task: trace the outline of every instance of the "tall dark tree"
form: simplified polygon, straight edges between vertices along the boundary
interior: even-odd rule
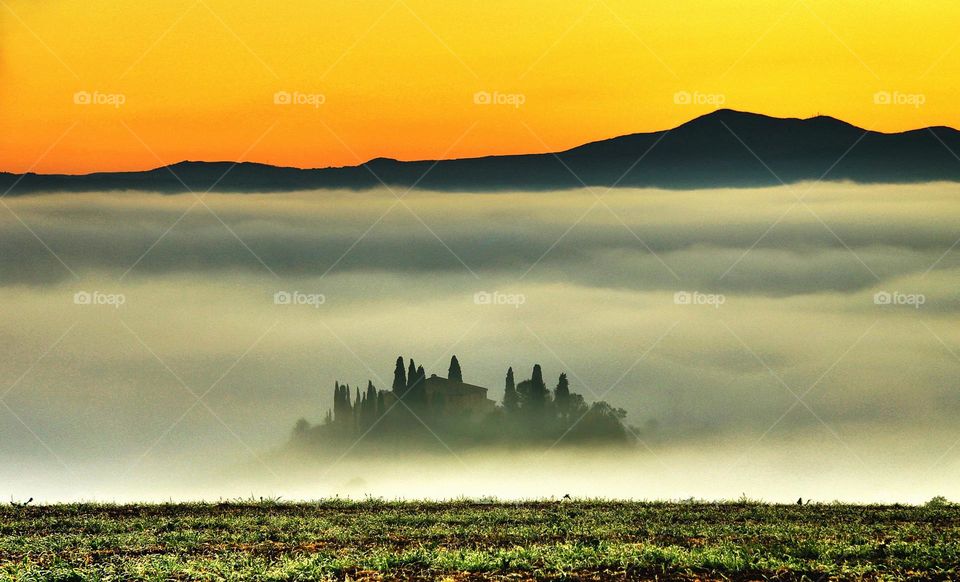
[[[456,356],[457,355],[453,355],[449,366],[448,375],[448,379],[454,381],[463,382],[462,371],[458,360]]]
[[[355,397],[352,412],[352,425],[355,430],[361,426],[363,419],[363,412],[360,389],[358,385],[355,389]],[[350,398],[349,391],[346,397]]]
[[[409,367],[407,373],[407,382],[406,387],[408,391],[416,382],[417,368],[412,357],[409,362]]]
[[[504,408],[508,411],[516,411],[519,407],[519,397],[515,385],[514,374],[511,366],[507,372],[505,383],[505,391],[503,401]]]
[[[407,383],[402,356],[398,356],[395,367],[394,376],[392,387],[392,391],[398,396],[402,395],[406,388]]]
[[[352,408],[350,398],[349,385],[341,385],[335,381],[334,404],[334,420],[337,422],[343,422],[348,423],[352,418]]]
[[[539,364],[536,364],[533,369],[529,394],[531,404],[534,408],[543,409],[546,403],[548,394],[546,386],[543,380],[542,370]]]
[[[554,392],[554,399],[558,409],[562,415],[566,416],[569,412],[570,398],[569,382],[566,373],[561,373],[559,377],[557,385]]]
[[[337,380],[335,382],[333,409],[334,415],[334,420],[342,422],[346,418],[346,413],[343,396],[343,389]]]
[[[368,385],[366,390],[363,394],[361,404],[361,411],[360,416],[361,420],[360,425],[364,428],[371,426],[377,417],[377,391],[372,382],[368,380]]]
[[[417,368],[415,382],[412,391],[416,402],[424,406],[426,402],[426,380],[425,371],[422,365]]]
[[[356,415],[358,420],[357,424],[361,429],[367,426],[369,415],[369,406],[366,392],[363,392],[360,399],[355,415]]]
[[[339,382],[335,381],[334,393],[333,398],[333,410],[336,411],[339,409]]]
[[[535,364],[533,368],[531,379],[534,384],[543,384],[543,379],[541,366],[539,364]]]

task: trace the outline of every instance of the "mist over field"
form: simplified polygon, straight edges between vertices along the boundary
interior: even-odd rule
[[[299,499],[331,495],[535,497],[573,495],[645,498],[730,498],[742,495],[773,500],[923,501],[937,494],[960,499],[960,184],[873,186],[828,183],[764,189],[675,191],[633,190],[485,194],[375,191],[255,194],[163,195],[142,192],[36,195],[7,200],[0,216],[0,350],[0,490],[17,498],[122,500],[275,495]],[[444,375],[452,353],[462,362],[464,381],[491,388],[489,396],[499,402],[508,365],[524,379],[538,362],[549,387],[566,371],[573,391],[623,408],[640,442],[634,451],[571,450],[559,444],[551,450],[437,452],[376,462],[346,452],[333,463],[317,463],[280,452],[299,417],[318,424],[331,404],[334,381],[389,389],[394,359],[413,356],[430,373]],[[276,304],[277,292],[308,299],[301,304]]]

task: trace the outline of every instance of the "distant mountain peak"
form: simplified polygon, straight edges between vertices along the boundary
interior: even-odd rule
[[[105,172],[77,176],[0,173],[0,191],[15,196],[38,192],[124,190],[143,190],[176,193],[187,191],[261,192],[328,189],[365,189],[394,186],[425,189],[466,191],[567,189],[587,186],[610,187],[706,188],[774,186],[798,181],[841,180],[869,183],[907,183],[960,180],[960,131],[940,126],[895,133],[871,132],[825,114],[806,118],[782,118],[725,108],[702,115],[669,130],[631,134],[585,144],[562,152],[407,162],[381,156],[354,166],[302,169],[247,162],[186,160],[144,172]]]
[[[701,116],[699,117],[704,118],[731,119],[741,119],[745,118],[754,119],[762,119],[773,120],[779,118],[763,114],[753,112],[738,110],[730,108],[721,108]]]
[[[727,108],[722,108],[697,117],[681,125],[680,127],[706,121],[710,122],[719,121],[726,123],[749,122],[773,126],[785,123],[802,123],[820,125],[832,125],[856,128],[865,131],[861,128],[831,116],[820,114],[806,118],[790,117],[780,117]]]
[[[694,118],[678,127],[700,124],[704,122],[715,122],[734,123],[741,122],[764,123],[775,123],[789,118],[779,118],[763,114],[726,108],[721,108]]]

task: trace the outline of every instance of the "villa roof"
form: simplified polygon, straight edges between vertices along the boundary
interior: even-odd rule
[[[487,388],[444,378],[436,375],[432,375],[425,381],[425,387],[428,391],[442,391],[449,394],[479,394],[486,398]]]

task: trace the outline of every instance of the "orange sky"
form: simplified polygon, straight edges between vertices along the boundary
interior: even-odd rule
[[[868,128],[889,131],[939,124],[960,127],[960,3],[950,0],[916,2],[809,0],[676,1],[604,0],[563,1],[291,0],[142,0],[0,0],[0,169],[8,171],[66,172],[141,169],[184,160],[245,160],[306,167],[353,164],[378,156],[414,159],[557,150],[618,134],[667,128],[720,106],[784,116],[832,115]],[[476,92],[490,93],[493,104],[475,103]],[[877,91],[888,92],[891,103],[874,103]]]

